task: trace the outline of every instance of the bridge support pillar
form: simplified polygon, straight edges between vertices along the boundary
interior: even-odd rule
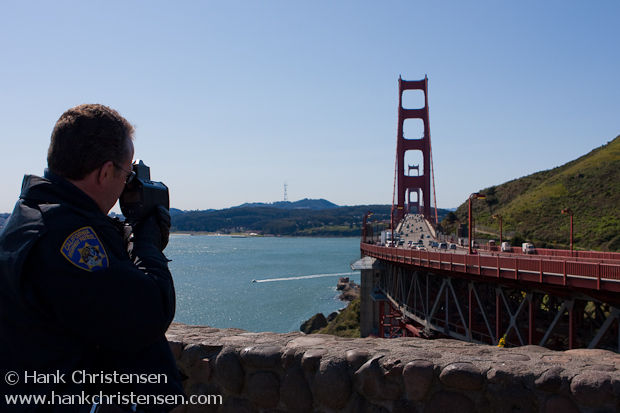
[[[528,344],[531,345],[535,344],[534,341],[535,326],[534,307],[534,296],[530,294],[528,304],[528,312],[529,316],[528,323],[529,327],[528,328]]]
[[[502,289],[496,288],[495,292],[496,304],[495,302],[496,315],[495,319],[496,323],[496,345],[503,336],[502,331],[502,324],[501,320],[502,316],[501,290]]]
[[[467,337],[469,341],[472,341],[473,317],[474,306],[473,293],[473,283],[469,282],[471,283],[468,283],[468,324]]]
[[[574,329],[575,314],[574,309],[575,305],[574,301],[569,302],[568,311],[568,325],[569,329],[568,336],[568,346],[569,350],[574,348],[575,328]]]
[[[366,337],[373,334],[377,335],[380,334],[379,329],[379,320],[384,314],[380,311],[385,307],[381,304],[388,298],[377,290],[378,283],[381,278],[384,271],[384,267],[377,259],[369,257],[364,257],[351,265],[352,270],[360,270],[361,274],[360,299],[360,329],[361,337]]]

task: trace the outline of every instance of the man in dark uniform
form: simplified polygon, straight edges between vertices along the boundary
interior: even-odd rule
[[[176,403],[163,404],[151,398],[136,407],[129,398],[119,399],[124,394],[159,395],[179,395],[183,393],[175,363],[164,335],[175,314],[175,293],[167,259],[162,252],[168,241],[170,215],[161,207],[133,227],[132,247],[129,252],[123,224],[107,215],[119,198],[127,181],[132,179],[133,127],[114,110],[102,105],[88,104],[70,109],[61,116],[54,128],[48,153],[48,166],[43,177],[25,175],[20,197],[0,237],[0,411],[37,411],[78,412],[94,410],[90,399],[79,399],[79,395],[113,394],[119,398],[106,401],[125,408],[149,411],[169,411]],[[30,399],[6,399],[16,395],[37,395],[46,397],[45,401]]]

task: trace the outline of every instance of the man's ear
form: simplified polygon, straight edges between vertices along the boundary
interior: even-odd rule
[[[97,175],[97,184],[101,185],[102,184],[104,183],[113,176],[115,167],[113,162],[111,161],[106,161],[99,169]]]

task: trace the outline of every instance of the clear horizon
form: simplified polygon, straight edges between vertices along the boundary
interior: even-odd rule
[[[136,157],[150,165],[153,179],[168,184],[172,207],[184,210],[222,209],[248,202],[276,202],[283,199],[283,184],[287,182],[288,199],[324,198],[338,205],[392,204],[399,76],[410,81],[428,76],[431,137],[438,208],[456,208],[472,192],[567,163],[619,136],[620,93],[617,18],[620,14],[620,2],[609,0],[592,3],[569,1],[500,3],[484,0],[471,5],[452,0],[439,4],[405,1],[382,3],[352,1],[303,3],[275,1],[259,2],[124,2],[116,0],[95,4],[63,0],[58,2],[7,2],[0,17],[0,35],[5,65],[0,66],[0,120],[3,126],[0,195],[0,211],[10,212],[19,194],[23,174],[43,174],[50,134],[58,117],[68,108],[92,101],[114,107],[136,127]],[[419,106],[419,95],[406,96],[405,105]]]

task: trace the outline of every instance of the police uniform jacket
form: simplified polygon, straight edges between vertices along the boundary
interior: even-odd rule
[[[175,363],[164,335],[174,316],[175,306],[175,292],[166,257],[150,241],[135,242],[132,252],[128,252],[121,224],[102,213],[94,200],[68,181],[46,170],[45,177],[24,176],[20,198],[0,235],[0,383],[0,397],[7,394],[78,394],[84,391],[97,391],[108,387],[121,393],[130,391],[154,394],[181,394],[182,390]],[[81,371],[100,373],[126,372],[165,374],[167,378],[156,385],[81,383]],[[33,405],[5,406],[6,400],[1,399],[0,411],[50,411]],[[10,385],[4,380],[9,371],[17,373],[18,383]],[[48,374],[43,382],[33,377],[33,372]],[[55,411],[72,411],[72,406],[56,406]]]

